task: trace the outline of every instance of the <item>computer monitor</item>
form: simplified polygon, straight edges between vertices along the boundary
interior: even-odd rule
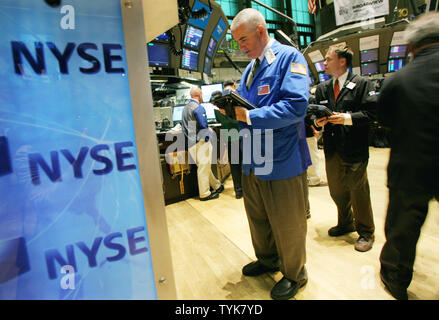
[[[156,67],[156,66],[161,67],[168,67],[169,65],[169,49],[168,45],[164,44],[152,43],[148,43],[147,48],[148,54],[149,66]]]
[[[314,63],[315,67],[318,73],[319,72],[324,72],[325,68],[324,66],[324,62],[322,61],[320,62],[318,62]]]
[[[206,74],[210,75],[211,73],[211,59],[209,57],[205,57],[204,72]]]
[[[401,69],[405,64],[405,59],[393,59],[388,61],[388,72],[395,72]]]
[[[223,91],[223,85],[221,84],[212,84],[208,85],[202,85],[201,87],[203,99],[203,102],[208,103],[206,102],[210,102],[210,99],[213,92],[218,91]]]
[[[325,73],[319,73],[319,81],[322,82],[326,81],[330,79],[330,75],[329,75]]]
[[[196,49],[198,50],[200,48],[201,42],[203,35],[203,30],[194,27],[190,25],[187,26],[185,37],[184,40],[184,45],[192,49]]]
[[[210,122],[216,122],[215,111],[214,113],[215,107],[212,103],[202,103],[201,105],[205,108],[206,112],[207,121]]]
[[[379,60],[378,52],[378,48],[374,49],[364,50],[360,52],[360,62],[363,63],[368,62],[375,61]]]
[[[155,41],[168,41],[169,39],[168,35],[166,33],[166,32],[158,36],[153,40]]]
[[[175,106],[173,109],[173,114],[172,119],[173,117],[173,122],[176,123],[181,122],[182,120],[183,111],[185,106]]]
[[[168,122],[169,127],[173,127],[173,107],[160,107],[161,118],[162,124],[162,126],[165,119],[166,119],[170,122]]]
[[[207,48],[207,53],[206,53],[209,57],[213,57],[217,42],[212,38],[211,38],[209,42],[208,49]]]
[[[310,86],[314,85],[314,79],[310,74],[309,79],[309,84]]]
[[[217,24],[214,29],[212,33],[212,35],[216,41],[220,41],[219,40],[224,32],[226,32],[226,28],[227,26],[223,18],[220,18],[219,22]]]
[[[390,47],[389,58],[390,59],[405,58],[406,56],[407,50],[407,46],[405,45],[402,45],[398,46],[392,46]]]
[[[183,53],[182,57],[181,66],[184,69],[192,70],[193,71],[197,71],[198,69],[198,57],[199,53],[195,51],[186,49],[183,49]]]
[[[379,69],[378,62],[371,62],[367,63],[361,64],[361,74],[362,76],[366,76],[370,75],[377,74],[379,73]]]

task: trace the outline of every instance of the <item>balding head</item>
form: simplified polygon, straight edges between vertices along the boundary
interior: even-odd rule
[[[200,88],[196,86],[195,86],[190,89],[190,94],[191,98],[197,100],[200,104],[202,101],[202,92]]]

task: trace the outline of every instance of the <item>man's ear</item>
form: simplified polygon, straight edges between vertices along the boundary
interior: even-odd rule
[[[263,36],[265,32],[265,28],[261,25],[258,25],[257,28],[257,32],[260,38],[261,37]]]

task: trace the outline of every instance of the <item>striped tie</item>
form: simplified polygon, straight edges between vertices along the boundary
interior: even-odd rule
[[[249,89],[255,74],[260,64],[260,62],[259,58],[257,58],[254,63],[250,72],[246,83],[247,89]]]

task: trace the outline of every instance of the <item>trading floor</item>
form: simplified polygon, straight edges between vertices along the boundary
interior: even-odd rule
[[[166,206],[166,210],[178,299],[211,299],[215,300],[232,299],[254,299],[265,300],[270,299],[270,290],[281,277],[280,272],[253,278],[243,276],[240,269],[255,258],[242,199],[235,200],[231,176],[225,181],[225,190],[217,200],[202,202],[195,198]],[[308,222],[307,245],[307,268],[309,279],[308,284],[293,298],[298,300],[371,299],[386,300],[393,299],[384,289],[379,278],[379,257],[384,241],[384,226],[388,197],[386,168],[390,149],[371,148],[368,172],[376,229],[376,238],[372,250],[362,253],[354,250],[354,243],[358,236],[354,233],[335,238],[329,237],[327,230],[336,224],[336,208],[329,194],[328,187],[314,187],[309,189],[309,195],[312,215]],[[439,203],[432,201],[427,219],[424,225],[418,245],[413,280],[408,290],[409,299],[439,299],[439,233]],[[324,151],[320,150],[322,159]]]

